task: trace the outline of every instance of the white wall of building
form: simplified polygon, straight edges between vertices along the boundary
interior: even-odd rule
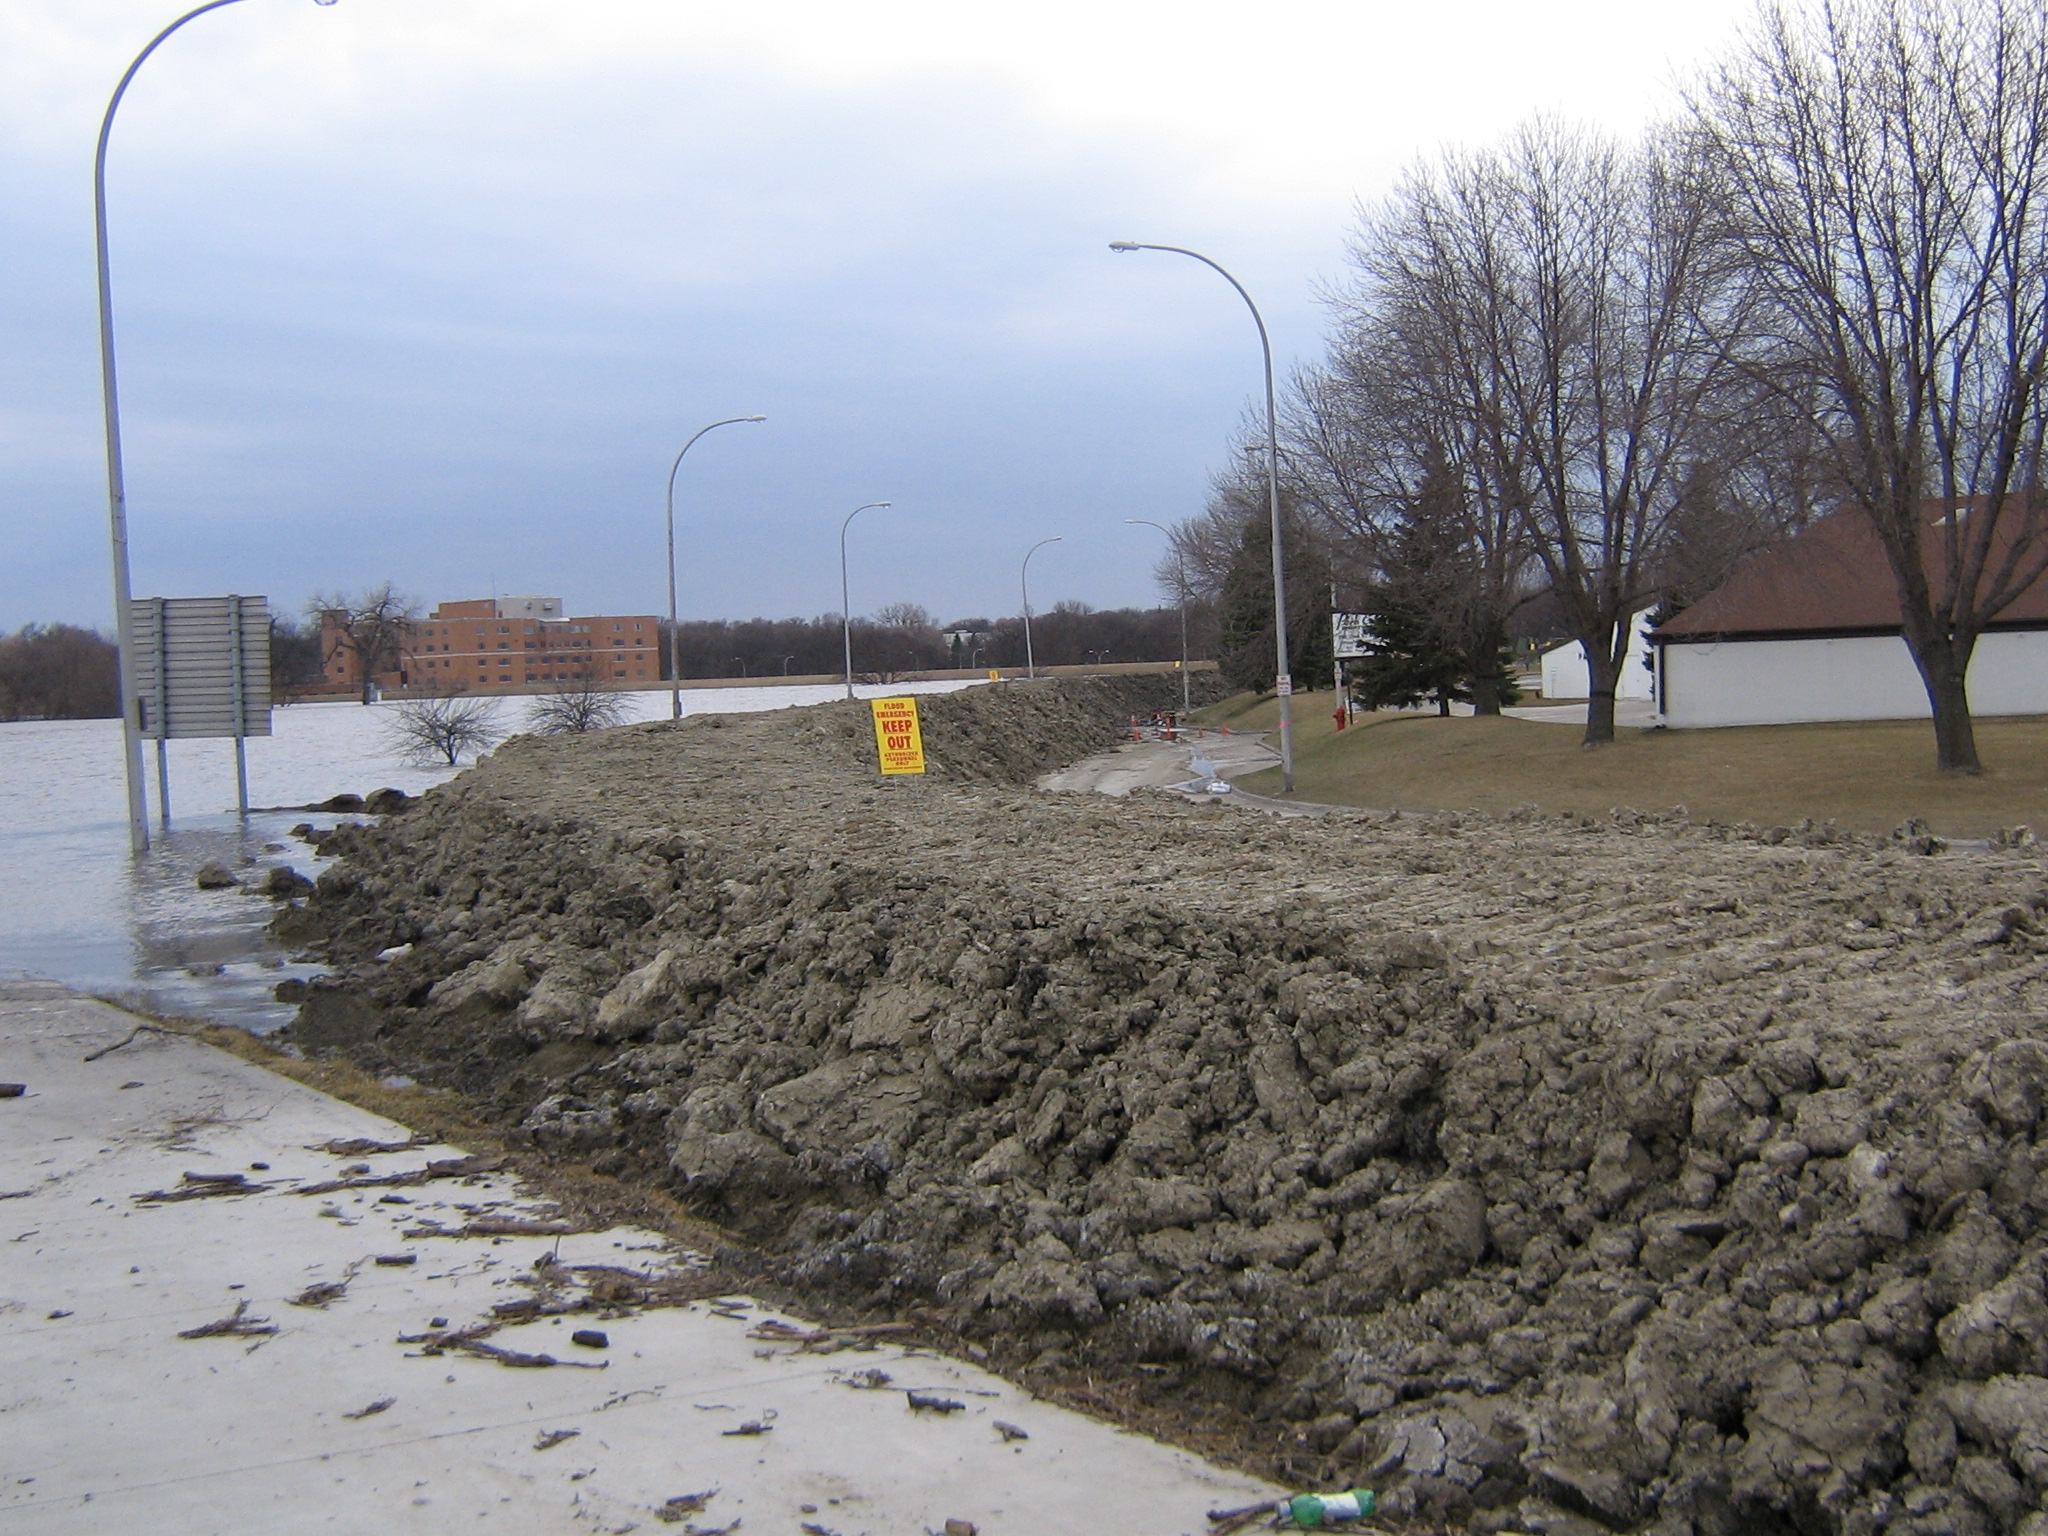
[[[1544,698],[1585,699],[1590,695],[1590,676],[1584,646],[1575,640],[1544,653],[1541,658],[1541,691]],[[1653,698],[1653,674],[1650,668],[1649,615],[1647,609],[1635,617],[1626,654],[1617,686],[1616,699],[1647,700]]]
[[[496,600],[500,617],[513,618],[558,619],[562,617],[562,601],[561,597],[533,595],[502,596]]]
[[[1924,686],[1901,636],[1831,639],[1794,639],[1667,645],[1661,648],[1664,672],[1663,723],[1674,728],[1882,719],[1925,719],[1931,715]],[[2048,714],[2048,631],[1989,633],[1978,640],[1967,681],[1973,714]]]

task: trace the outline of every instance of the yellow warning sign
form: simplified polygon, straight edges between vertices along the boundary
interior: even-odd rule
[[[926,770],[916,703],[912,697],[871,700],[880,770],[884,775],[923,774]]]

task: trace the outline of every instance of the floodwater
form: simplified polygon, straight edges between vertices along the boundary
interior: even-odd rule
[[[301,809],[335,795],[392,786],[414,795],[453,776],[454,770],[406,765],[389,739],[392,704],[320,703],[275,709],[272,736],[247,742],[250,804],[262,808],[238,818],[232,741],[181,741],[170,743],[171,823],[167,833],[158,826],[153,744],[145,743],[152,817],[152,847],[138,858],[128,848],[119,723],[111,720],[0,723],[0,973],[23,972],[136,1003],[158,1014],[207,1017],[265,1032],[288,1022],[293,1010],[271,996],[280,979],[313,973],[272,942],[265,930],[275,904],[244,890],[199,891],[193,876],[208,861],[245,873],[283,862],[310,876],[320,867],[308,846],[289,835],[294,824],[332,825],[340,817]],[[684,691],[685,713],[736,713],[815,704],[844,696],[837,684]],[[670,696],[664,691],[627,694],[636,721],[668,717]],[[949,691],[964,684],[949,682],[859,689],[863,697]],[[529,701],[510,697],[499,706],[502,723],[515,729]]]

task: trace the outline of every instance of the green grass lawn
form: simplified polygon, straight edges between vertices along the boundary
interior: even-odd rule
[[[1942,775],[1933,768],[1932,728],[1924,720],[1689,730],[1621,729],[1614,744],[1591,751],[1580,747],[1581,727],[1516,720],[1382,713],[1362,717],[1346,732],[1334,731],[1330,693],[1295,696],[1297,799],[1403,810],[1464,809],[1498,812],[1532,804],[1554,811],[1603,814],[1615,805],[1659,811],[1683,804],[1694,817],[1767,826],[1833,818],[1845,827],[1884,832],[1915,816],[1946,837],[1979,837],[2021,823],[2048,832],[2048,717],[1980,719],[1976,733],[1985,771],[1977,776]],[[1276,701],[1242,694],[1199,713],[1204,723],[1269,732],[1277,724]],[[1280,776],[1276,769],[1238,780],[1254,793],[1278,795]]]

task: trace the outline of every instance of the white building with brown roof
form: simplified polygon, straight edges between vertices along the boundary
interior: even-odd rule
[[[1664,725],[1679,728],[1930,717],[1928,696],[1903,636],[1894,574],[1867,515],[1852,508],[1834,512],[1783,546],[1745,563],[1724,585],[1658,627],[1652,637],[1657,649],[1657,701]],[[2048,714],[2048,580],[2038,581],[1986,626],[1975,648],[1967,680],[1971,709],[1977,715]],[[1941,536],[1934,528],[1927,539],[1930,576],[1940,590]]]

